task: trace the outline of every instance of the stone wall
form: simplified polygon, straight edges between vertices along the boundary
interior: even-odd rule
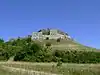
[[[58,30],[53,29],[51,30],[50,31],[50,35],[43,35],[43,33],[41,32],[34,32],[33,31],[32,36],[33,41],[35,39],[39,40],[40,39],[46,39],[48,37],[50,39],[56,39],[60,38],[63,39],[70,38],[70,36],[62,34],[60,34],[59,35]]]

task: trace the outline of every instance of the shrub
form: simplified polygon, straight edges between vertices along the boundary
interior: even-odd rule
[[[62,62],[60,60],[57,64],[57,68],[58,67],[62,65]]]
[[[61,38],[59,38],[58,37],[57,42],[60,42],[61,40]]]
[[[51,45],[50,41],[49,43],[48,41],[46,44],[47,47],[50,47]]]
[[[57,50],[55,51],[53,56],[58,57],[56,58],[61,58],[62,63],[63,62],[72,63],[100,63],[100,52],[86,51],[61,51]]]

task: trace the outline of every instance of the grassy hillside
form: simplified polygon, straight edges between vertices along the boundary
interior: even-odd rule
[[[38,42],[42,44],[43,45],[44,45],[49,42],[50,44],[51,42],[51,46],[52,50],[57,50],[55,49],[60,50],[66,50],[64,49],[69,50],[69,49],[72,50],[86,50],[87,51],[96,50],[96,49],[91,47],[85,46],[75,41],[74,42],[74,38],[70,38],[72,37],[67,33],[62,31],[63,30],[56,29],[49,28],[45,29],[41,29],[38,31],[36,36],[33,36],[36,34],[33,35],[32,33],[32,38],[37,36],[40,37],[42,36],[43,37],[45,38],[42,39],[46,38],[44,39],[46,40],[35,40],[33,41]],[[54,40],[55,38],[56,37],[60,38],[59,42],[56,41],[58,40]],[[39,32],[43,33],[39,36],[38,32],[39,34]],[[51,36],[54,38],[51,39],[50,35]],[[62,35],[64,37],[62,40]],[[59,36],[56,35],[60,34],[59,35]],[[45,37],[44,37],[45,35],[47,36]],[[53,36],[52,35],[53,32]]]
[[[44,45],[49,42],[50,44],[51,42],[51,46],[52,50],[70,50],[68,49],[73,50],[82,50],[91,51],[98,50],[96,48],[92,48],[92,47],[85,46],[73,40],[60,40],[60,42],[57,42],[57,40],[53,40],[49,39],[51,40],[34,40],[34,41],[39,43],[43,45]]]

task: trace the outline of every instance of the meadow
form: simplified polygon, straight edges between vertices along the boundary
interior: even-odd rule
[[[76,64],[68,63],[64,63],[60,66],[57,66],[57,63],[37,63],[23,62],[4,62],[6,63],[1,63],[0,66],[0,75],[100,75],[100,69],[99,71],[100,67],[100,64]]]

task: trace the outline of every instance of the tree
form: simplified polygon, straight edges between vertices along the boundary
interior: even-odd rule
[[[4,43],[4,40],[0,38],[0,43]]]

